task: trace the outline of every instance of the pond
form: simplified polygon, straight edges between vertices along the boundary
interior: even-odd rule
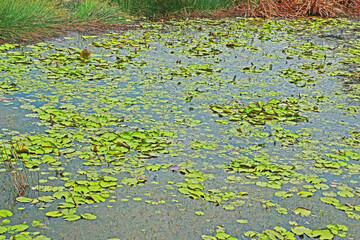
[[[360,22],[343,19],[307,19],[285,20],[227,18],[218,20],[202,19],[150,23],[140,22],[137,30],[106,33],[101,36],[85,36],[75,33],[66,37],[26,46],[7,44],[0,46],[0,151],[2,155],[0,174],[1,191],[0,198],[0,239],[289,239],[357,239],[360,234],[360,31]],[[84,55],[84,49],[88,49],[91,56]]]

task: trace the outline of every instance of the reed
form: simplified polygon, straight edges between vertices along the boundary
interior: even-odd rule
[[[66,19],[68,14],[65,9],[60,8],[55,0],[0,0],[0,37],[3,38],[13,38],[11,37],[22,35],[23,39],[27,37],[25,33],[30,34],[36,32],[39,34],[44,34]]]
[[[114,7],[110,5],[109,1],[101,0],[79,0],[75,1],[71,1],[63,5],[70,10],[71,16],[71,22],[80,22],[84,23],[89,22],[114,22],[118,21],[119,17],[119,9]]]
[[[176,15],[180,15],[197,12],[210,11],[224,9],[229,9],[233,7],[237,1],[235,0],[112,0],[117,3],[123,11],[137,16],[143,16],[147,17],[151,19],[171,16]]]
[[[30,185],[28,175],[24,166],[22,168],[18,168],[18,164],[19,160],[18,156],[14,147],[14,149],[10,150],[10,152],[12,156],[11,157],[5,153],[1,154],[2,158],[4,164],[8,174],[9,174],[9,181],[3,185],[3,187],[8,186],[12,186],[15,197],[24,196]]]
[[[12,42],[17,41],[24,42],[53,36],[61,33],[67,30],[83,25],[89,25],[95,22],[100,22],[104,23],[109,22],[116,22],[121,14],[117,7],[112,6],[108,0],[0,0],[0,40],[10,41]]]

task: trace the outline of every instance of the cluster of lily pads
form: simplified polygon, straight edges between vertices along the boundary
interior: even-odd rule
[[[5,176],[9,162],[21,161],[31,174],[38,172],[40,176],[35,184],[31,182],[27,194],[15,198],[25,211],[33,209],[44,209],[43,218],[52,223],[62,223],[71,229],[67,222],[89,220],[104,221],[104,217],[95,211],[106,206],[115,209],[110,217],[115,217],[120,207],[131,213],[139,209],[141,221],[148,212],[168,212],[162,215],[169,224],[178,215],[186,221],[174,224],[181,230],[168,228],[161,232],[162,225],[148,221],[145,226],[135,216],[133,222],[109,221],[119,225],[104,233],[104,238],[115,239],[109,232],[117,232],[120,238],[131,238],[131,233],[120,231],[129,225],[148,227],[156,224],[156,238],[168,237],[170,233],[189,231],[189,226],[195,229],[191,238],[197,238],[200,230],[202,239],[295,239],[301,237],[328,239],[357,236],[360,215],[358,178],[360,171],[359,105],[359,56],[360,42],[350,35],[360,24],[346,19],[315,19],[283,20],[228,18],[219,20],[203,19],[138,24],[141,29],[132,32],[110,33],[103,36],[82,36],[76,45],[68,36],[64,43],[40,43],[24,47],[16,44],[0,45],[0,74],[5,78],[0,83],[0,94],[7,98],[7,107],[19,110],[19,115],[34,122],[30,128],[16,132],[1,128],[0,149],[3,166],[0,176]],[[5,218],[0,227],[1,239],[49,239],[30,229],[37,228],[57,240],[68,233],[58,229],[54,233],[46,232],[47,224],[35,219],[26,219],[33,224],[20,223],[13,225]],[[17,210],[0,210],[0,216],[7,217],[18,214]],[[84,46],[91,51],[91,58],[81,56]],[[329,41],[321,42],[330,32],[334,32]],[[271,213],[274,223],[266,222]]]
[[[29,228],[29,225],[25,224],[17,224],[13,225],[11,224],[11,220],[7,218],[12,217],[13,213],[9,210],[5,209],[1,209],[0,212],[0,218],[4,218],[6,219],[1,219],[0,230],[0,234],[5,234],[5,233],[9,234],[13,234],[12,238],[9,239],[33,240],[49,240],[51,239],[41,234],[38,232],[29,232],[25,231]],[[33,220],[31,223],[32,226],[36,228],[46,228],[46,224],[38,220]],[[7,239],[4,235],[0,235],[3,237],[0,239]]]
[[[263,125],[267,121],[271,120],[300,122],[308,120],[307,118],[299,114],[299,107],[297,104],[297,100],[286,100],[282,101],[278,99],[273,99],[267,102],[259,101],[255,103],[252,103],[246,106],[237,106],[227,105],[221,106],[215,105],[211,106],[211,109],[220,116],[228,116],[230,121],[240,121],[245,120],[254,125]]]

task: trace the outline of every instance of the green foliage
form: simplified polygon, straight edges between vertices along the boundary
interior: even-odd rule
[[[25,1],[21,0],[2,0],[0,3],[0,39],[9,40],[16,40],[25,41],[44,36],[52,35],[55,33],[60,33],[63,25],[84,23],[95,22],[114,22],[119,19],[119,14],[117,10],[106,1],[100,0],[78,0],[74,1],[64,0],[29,0]]]
[[[70,10],[72,16],[71,17],[72,21],[79,22],[114,22],[118,19],[118,15],[117,10],[113,7],[109,5],[108,1],[96,0],[83,0],[79,1],[72,2],[65,4]]]
[[[0,36],[1,38],[5,37],[9,34],[11,36],[20,32],[24,32],[34,30],[42,32],[54,27],[54,25],[65,20],[67,14],[65,9],[60,9],[56,4],[56,0],[33,0],[25,2],[21,0],[2,0],[0,3]]]
[[[198,11],[202,11],[223,9],[227,9],[234,5],[234,0],[113,0],[113,2],[117,2],[122,9],[124,11],[135,15],[148,17],[153,18],[168,16],[175,13],[192,13]]]

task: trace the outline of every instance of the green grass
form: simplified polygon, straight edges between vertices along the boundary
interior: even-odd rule
[[[33,40],[39,38],[52,36],[57,33],[61,33],[64,28],[74,25],[88,24],[94,22],[115,22],[119,20],[120,13],[116,4],[116,8],[110,5],[109,1],[105,0],[0,0],[0,40],[11,41],[24,41]]]
[[[230,9],[238,0],[0,0],[0,40],[13,41],[26,41],[46,37],[50,37],[72,26],[81,25],[97,22],[119,23],[120,10],[134,16],[144,16],[150,19],[173,16],[180,16],[187,13],[203,12],[221,9]]]
[[[83,0],[79,1],[73,1],[68,4],[64,4],[70,9],[72,21],[79,22],[116,22],[119,18],[119,12],[117,9],[110,5],[108,1],[100,0]]]
[[[165,17],[176,14],[190,13],[208,11],[222,9],[227,9],[231,7],[235,4],[236,0],[111,0],[117,3],[123,11],[124,11],[137,16],[144,16],[150,18],[154,18]]]
[[[35,32],[43,33],[47,31],[55,25],[65,20],[67,16],[65,9],[60,9],[56,4],[56,0],[0,0],[0,37],[7,38],[23,35],[23,33],[37,31]]]

